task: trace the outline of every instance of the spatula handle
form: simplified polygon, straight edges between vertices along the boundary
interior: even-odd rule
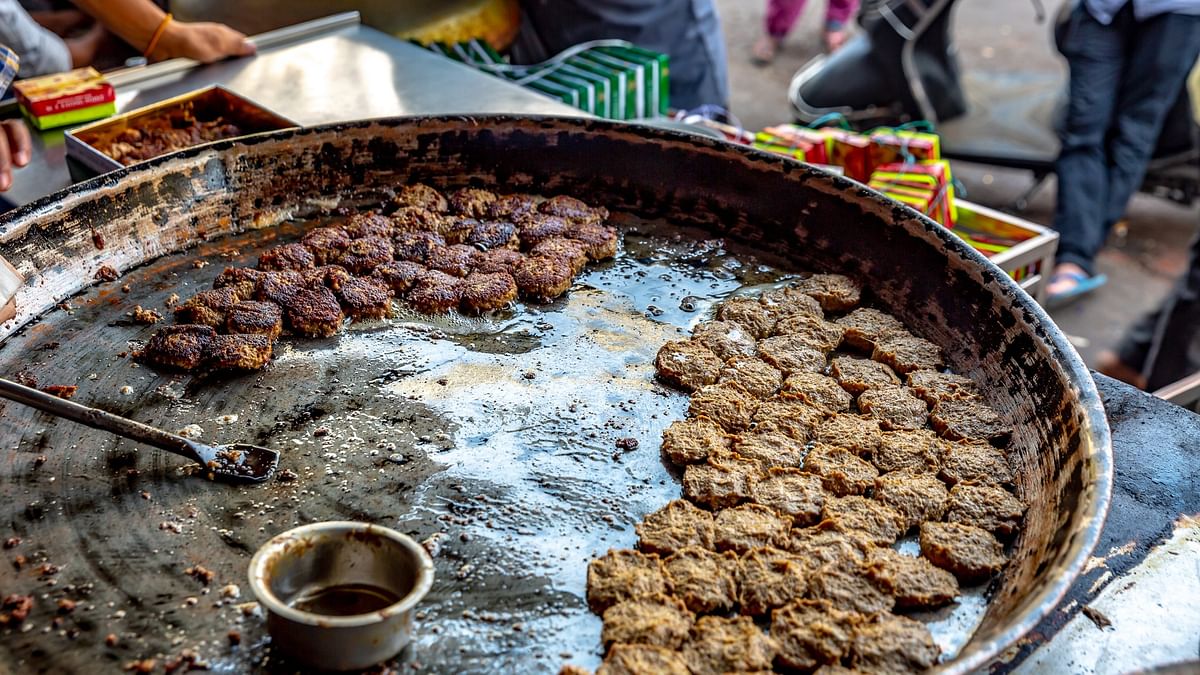
[[[0,377],[0,397],[35,408],[41,411],[171,452],[195,461],[204,463],[194,441],[112,413],[82,405],[20,384]]]

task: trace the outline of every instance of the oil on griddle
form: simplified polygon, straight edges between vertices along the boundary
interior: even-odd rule
[[[952,605],[961,594],[959,584],[978,586],[997,574],[1007,562],[999,536],[1011,535],[1026,506],[1009,492],[1013,476],[1002,448],[1012,431],[981,399],[974,382],[945,371],[939,347],[912,334],[893,316],[861,304],[861,289],[848,277],[820,273],[779,289],[727,299],[685,339],[666,342],[655,357],[658,377],[691,394],[688,416],[665,429],[662,448],[667,459],[683,467],[682,499],[672,501],[637,524],[638,550],[614,549],[589,563],[587,594],[591,608],[603,617],[603,641],[608,654],[599,672],[606,675],[658,671],[704,675],[767,670],[890,673],[920,672],[937,664],[942,650],[925,624],[908,615]],[[909,533],[919,533],[916,555],[896,544]]]
[[[723,640],[783,667],[772,633],[827,618],[865,655],[881,634],[923,637],[911,625],[885,613],[863,624],[862,611],[842,608],[844,586],[860,591],[849,599],[865,608],[894,600],[899,614],[922,618],[944,651],[954,652],[967,639],[984,611],[983,586],[961,586],[957,601],[932,612],[908,609],[946,601],[916,560],[917,535],[901,536],[898,557],[821,523],[829,489],[903,494],[908,478],[929,488],[929,473],[916,470],[912,442],[927,429],[882,433],[861,416],[821,410],[890,381],[887,370],[866,362],[873,331],[894,328],[883,315],[853,310],[861,320],[788,323],[809,333],[821,351],[835,340],[825,323],[844,325],[831,372],[848,393],[792,376],[757,357],[761,344],[781,362],[816,360],[792,340],[769,342],[778,328],[748,324],[745,336],[715,321],[696,328],[696,342],[716,356],[718,386],[739,386],[757,409],[749,418],[710,395],[696,397],[718,416],[754,429],[736,447],[717,421],[690,418],[694,428],[669,425],[687,415],[688,397],[655,378],[655,352],[665,343],[687,342],[690,325],[711,317],[730,324],[744,311],[777,297],[805,304],[785,261],[759,250],[617,212],[608,221],[623,232],[624,245],[613,260],[582,265],[570,292],[547,304],[532,297],[476,316],[425,314],[396,301],[392,318],[344,324],[333,338],[283,333],[284,311],[193,302],[180,318],[208,317],[180,334],[261,336],[275,346],[267,368],[250,373],[220,371],[214,379],[203,348],[189,352],[196,369],[140,368],[130,357],[162,329],[152,323],[151,308],[172,309],[204,287],[236,288],[241,275],[275,247],[326,238],[329,247],[313,246],[314,269],[336,263],[316,251],[343,250],[339,232],[366,234],[379,218],[343,215],[253,231],[162,258],[86,290],[0,345],[0,370],[77,384],[80,399],[169,429],[186,428],[210,441],[250,439],[285,451],[277,483],[254,489],[200,486],[170,458],[74,426],[48,423],[31,411],[6,407],[0,426],[13,443],[15,461],[3,469],[7,519],[13,524],[0,581],[13,596],[0,657],[14,667],[51,671],[90,669],[95,663],[159,667],[202,664],[224,671],[296,672],[300,668],[271,653],[260,613],[240,594],[249,553],[275,533],[299,524],[343,518],[385,523],[422,540],[434,556],[438,580],[417,614],[416,642],[397,664],[428,672],[556,672],[562,664],[721,662]],[[978,561],[955,558],[951,523],[973,523],[1004,538],[1016,527],[1023,507],[1003,487],[975,483],[969,478],[984,448],[947,468],[962,479],[951,489],[943,528],[927,533],[937,564],[973,575]],[[647,567],[653,592],[615,613],[620,620],[606,627],[588,605],[601,609],[618,601],[588,598],[588,561],[641,539],[642,550],[617,557]],[[745,486],[753,502],[713,492],[698,505],[679,498],[684,473],[671,462],[767,476]],[[936,371],[919,370],[901,379],[920,400],[952,397],[973,402],[973,382]],[[493,251],[502,270],[530,253],[498,245],[507,228],[480,228],[473,243]],[[645,616],[664,618],[663,640],[692,646],[679,654],[635,642]],[[825,444],[821,474],[807,471],[799,438],[820,418],[810,436]],[[883,511],[845,495],[835,515],[844,522]],[[441,223],[408,205],[392,204],[393,256],[397,217]],[[892,462],[874,486],[867,463]],[[253,356],[230,347],[229,359]]]

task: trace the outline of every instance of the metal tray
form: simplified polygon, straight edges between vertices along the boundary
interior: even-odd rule
[[[71,175],[76,181],[123,168],[123,164],[105,154],[99,149],[118,134],[129,128],[135,128],[148,119],[166,114],[190,104],[197,118],[207,120],[220,116],[241,127],[246,133],[238,138],[259,133],[298,127],[297,123],[251,100],[220,85],[213,85],[69,130],[65,134],[67,157],[75,162]],[[82,167],[85,171],[76,171],[76,166]]]

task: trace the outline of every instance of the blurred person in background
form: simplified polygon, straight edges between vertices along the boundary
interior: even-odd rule
[[[31,140],[29,131],[21,119],[0,121],[0,192],[8,190],[12,184],[12,172],[14,168],[25,166],[31,160]],[[13,50],[0,42],[0,99],[6,93],[8,86],[15,77],[19,66],[19,59]],[[4,208],[4,202],[0,198],[0,211]]]
[[[231,56],[253,55],[254,48],[241,33],[221,24],[202,22],[177,22],[150,0],[78,0],[75,4],[96,20],[92,23],[67,21],[66,14],[59,12],[47,14],[49,28],[38,24],[17,0],[0,0],[0,41],[9,45],[22,60],[22,77],[31,77],[64,71],[92,64],[109,31],[152,61],[184,57],[207,63]],[[65,35],[58,35],[52,28],[62,31]]]
[[[1069,63],[1070,81],[1067,116],[1061,132],[1061,151],[1055,167],[1058,181],[1058,196],[1053,226],[1060,234],[1057,261],[1047,289],[1047,306],[1057,307],[1098,288],[1107,280],[1096,272],[1094,262],[1113,224],[1123,216],[1127,203],[1140,185],[1164,121],[1200,51],[1200,0],[1082,0],[1071,14],[1059,47]]]
[[[706,104],[727,108],[729,99],[727,64],[723,35],[713,0],[522,0],[521,29],[512,48],[512,63],[527,64],[539,63],[579,43],[604,39],[619,39],[669,56],[671,106],[680,109],[694,109]]]
[[[1155,391],[1200,370],[1200,232],[1190,246],[1188,268],[1176,283],[1172,291],[1157,309],[1147,314],[1127,330],[1115,352],[1107,352],[1101,355],[1097,368],[1100,372],[1148,391]]]
[[[765,32],[755,43],[752,48],[752,59],[756,64],[767,65],[774,60],[788,34],[794,26],[806,5],[806,0],[768,0],[765,18]],[[825,50],[829,53],[837,51],[846,41],[849,35],[847,25],[858,9],[858,0],[828,0],[825,17],[825,26],[823,36]]]

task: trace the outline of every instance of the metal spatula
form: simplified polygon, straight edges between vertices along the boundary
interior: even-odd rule
[[[101,410],[81,405],[0,377],[0,397],[35,408],[43,412],[150,445],[198,462],[211,478],[235,483],[255,483],[265,481],[272,475],[278,464],[279,452],[250,444],[237,444],[210,446]]]

